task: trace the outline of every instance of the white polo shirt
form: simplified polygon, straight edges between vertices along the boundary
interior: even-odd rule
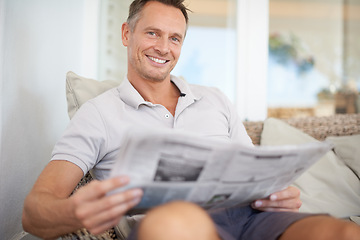
[[[110,90],[83,104],[71,120],[63,135],[54,147],[51,160],[64,160],[72,162],[81,168],[84,174],[92,169],[96,179],[106,179],[121,147],[125,133],[131,126],[139,126],[151,129],[159,127],[179,130],[194,133],[204,137],[237,141],[245,145],[252,145],[251,139],[247,134],[245,129],[234,108],[225,95],[215,88],[188,84],[187,82],[172,75],[170,80],[177,86],[181,93],[179,97],[174,117],[164,106],[145,101],[126,78],[119,86]]]

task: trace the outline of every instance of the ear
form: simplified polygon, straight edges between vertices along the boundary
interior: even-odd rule
[[[122,42],[125,47],[129,46],[128,45],[129,38],[130,32],[130,28],[127,22],[124,22],[122,25]]]

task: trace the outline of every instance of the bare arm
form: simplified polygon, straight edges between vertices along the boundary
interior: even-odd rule
[[[142,192],[138,189],[131,190],[109,196],[105,196],[107,192],[127,184],[129,180],[127,177],[123,177],[115,178],[104,181],[93,181],[89,184],[83,187],[69,198],[69,196],[83,175],[82,170],[77,166],[72,163],[65,161],[51,161],[45,168],[39,177],[34,186],[25,200],[23,215],[23,224],[24,230],[37,236],[48,239],[55,238],[83,227],[88,229],[94,234],[99,234],[117,224],[122,216],[131,208],[139,202]]]

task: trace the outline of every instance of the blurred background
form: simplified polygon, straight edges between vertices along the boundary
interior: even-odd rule
[[[360,0],[185,0],[191,11],[190,24],[179,63],[172,73],[183,77],[191,83],[219,87],[236,106],[243,120],[263,120],[269,116],[282,118],[331,115],[337,113],[359,113],[360,65]],[[40,172],[50,159],[52,148],[68,123],[65,89],[65,75],[68,70],[83,76],[99,80],[112,79],[120,82],[126,74],[126,50],[121,43],[121,25],[126,19],[130,0],[0,0],[0,183],[0,239],[36,239],[22,231],[21,221],[22,205],[25,197]]]
[[[330,115],[336,113],[350,113],[359,112],[360,64],[360,0],[273,0],[265,1],[259,0],[250,2],[231,0],[186,0],[188,7],[193,11],[190,15],[190,25],[179,63],[172,74],[183,76],[188,82],[219,87],[239,107],[239,111],[244,119],[259,119],[272,116],[281,118]],[[127,16],[126,1],[101,1],[101,17],[99,53],[100,57],[99,79],[121,79],[127,70],[118,66],[126,66],[125,51],[119,43],[120,39],[118,30],[122,25],[117,19]],[[243,88],[248,88],[255,97],[238,96],[249,92]],[[261,106],[256,109],[257,113],[246,109],[252,105]]]

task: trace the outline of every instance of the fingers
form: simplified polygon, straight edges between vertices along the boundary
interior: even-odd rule
[[[101,181],[94,180],[87,185],[79,189],[77,193],[76,192],[76,197],[79,201],[83,202],[84,201],[93,199],[97,199],[100,197],[105,196],[108,192],[124,186],[129,183],[129,178],[126,176],[122,176],[120,177],[112,178],[107,180]]]
[[[84,227],[86,227],[90,232],[94,234],[98,234],[116,225],[120,220],[123,215],[130,209],[139,203],[141,199],[142,192],[138,190],[130,190],[123,193],[116,194],[117,196],[106,197],[106,199],[103,199],[95,204],[84,206],[84,212],[85,214],[81,216],[83,220]],[[101,206],[108,205],[104,208]]]
[[[128,177],[118,177],[103,181],[93,181],[86,186],[83,187],[71,197],[74,204],[74,217],[80,222],[82,226],[88,229],[91,233],[96,234],[101,233],[117,224],[125,213],[140,202],[143,193],[141,189],[132,189],[110,195],[106,193],[128,184],[129,180]]]
[[[291,199],[295,198],[299,198],[300,196],[300,190],[292,186],[289,186],[289,187],[281,191],[274,193],[270,195],[270,200],[274,201],[279,200]]]
[[[76,210],[76,216],[80,219],[88,219],[92,217],[92,216],[96,216],[96,218],[100,218],[103,216],[109,216],[121,214],[129,210],[129,208],[133,207],[134,203],[132,202],[138,202],[143,192],[139,189],[132,189],[112,195],[102,197],[96,201],[83,202]]]
[[[300,192],[297,188],[293,187],[288,187],[286,189],[270,195],[268,199],[262,199],[254,201],[251,205],[253,208],[262,211],[285,211],[298,212],[300,207],[301,207],[302,203],[300,199]]]
[[[263,199],[261,200],[257,200],[250,205],[255,209],[262,211],[285,211],[298,212],[300,207],[302,203],[300,199],[291,199],[278,201],[274,201]]]

